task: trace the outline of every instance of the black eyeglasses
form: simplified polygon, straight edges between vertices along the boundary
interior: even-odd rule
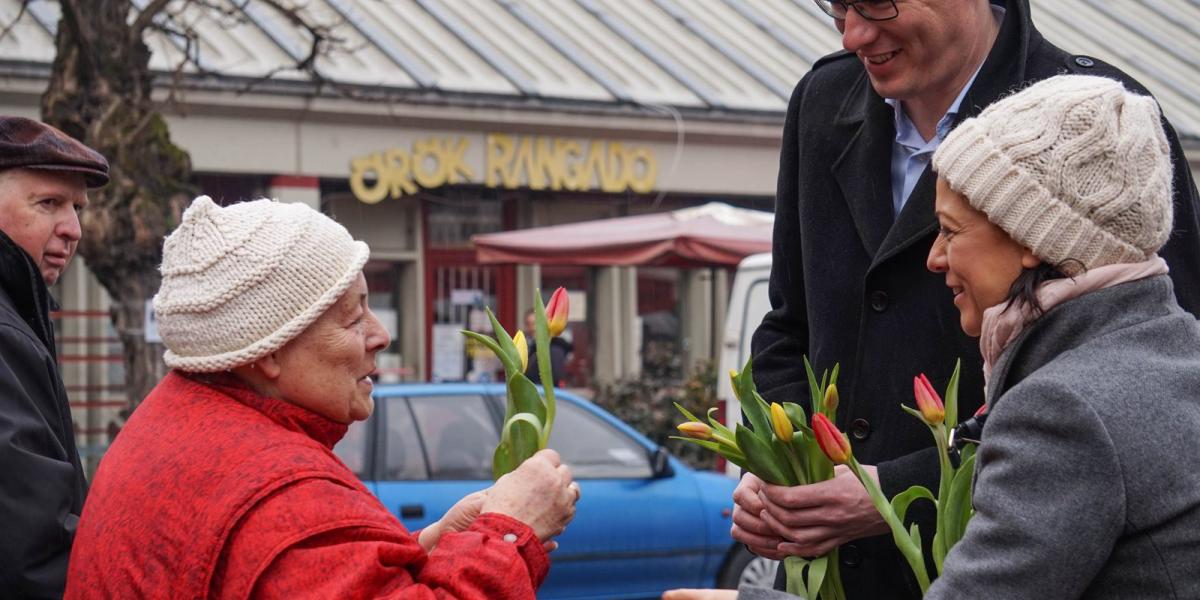
[[[899,15],[895,0],[814,0],[819,7],[827,14],[836,20],[842,21],[846,18],[849,8],[853,8],[864,19],[875,21],[881,21],[893,19]]]

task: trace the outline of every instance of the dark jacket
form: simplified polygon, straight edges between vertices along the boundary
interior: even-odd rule
[[[901,402],[912,405],[912,377],[924,371],[940,392],[945,387],[957,359],[963,359],[959,414],[970,415],[982,402],[982,366],[977,340],[964,334],[943,275],[929,272],[924,264],[937,230],[933,210],[935,177],[927,168],[898,217],[893,218],[890,160],[895,135],[893,109],[875,93],[858,58],[841,51],[822,59],[797,85],[790,101],[783,136],[776,204],[770,296],[773,309],[753,336],[754,376],[759,389],[768,400],[807,403],[807,388],[801,356],[808,355],[818,370],[841,364],[838,426],[848,433],[856,456],[863,464],[877,464],[884,493],[890,497],[917,483],[936,489],[937,464],[928,428],[899,409]],[[1095,59],[1073,56],[1045,41],[1032,25],[1028,0],[1009,0],[999,36],[960,108],[957,121],[976,115],[993,101],[1032,82],[1066,72],[1109,76],[1122,80],[1128,88],[1145,93],[1144,88],[1119,71]],[[1197,193],[1175,132],[1166,126],[1175,166],[1175,232],[1161,253],[1170,265],[1179,301],[1189,311],[1200,314],[1200,238],[1197,233]],[[917,590],[889,535],[856,541],[842,548],[842,574],[850,598],[903,597],[906,588],[917,598]],[[933,534],[932,511],[915,505],[912,511],[927,538]]]
[[[550,346],[549,350],[552,376],[554,386],[562,387],[566,376],[566,365],[568,356],[573,350],[573,344],[559,337],[555,337],[550,339]],[[529,360],[525,375],[535,384],[542,384],[536,350],[536,342],[529,340],[528,345]]]
[[[75,443],[69,404],[57,365],[52,325],[48,314],[55,306],[38,268],[30,257],[5,234],[0,233],[0,475],[0,593],[3,598],[60,598],[64,589],[68,557],[86,491],[86,482]]]
[[[1035,322],[999,357],[990,386],[989,416],[978,455],[974,504],[977,511],[964,537],[947,556],[944,575],[931,588],[927,598],[1200,598],[1200,474],[1189,454],[1200,433],[1200,324],[1176,305],[1168,277],[1157,276],[1092,292],[1053,308]]]

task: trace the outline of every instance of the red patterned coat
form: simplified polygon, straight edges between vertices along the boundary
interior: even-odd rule
[[[467,531],[446,534],[429,554],[330,451],[347,428],[287,402],[261,396],[226,378],[202,381],[171,372],[135,412],[102,461],[83,512],[70,561],[66,598],[97,598],[426,598],[531,599],[548,571],[548,557],[529,526],[499,514],[483,514]],[[517,541],[503,541],[511,532]]]

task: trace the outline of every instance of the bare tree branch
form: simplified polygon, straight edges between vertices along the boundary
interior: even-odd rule
[[[130,37],[139,41],[144,31],[153,21],[156,16],[165,9],[171,0],[152,0],[151,3],[141,10],[138,16],[130,27]]]
[[[0,40],[3,40],[23,17],[27,11],[28,6],[32,0],[22,0],[18,13],[14,19],[0,31]]]

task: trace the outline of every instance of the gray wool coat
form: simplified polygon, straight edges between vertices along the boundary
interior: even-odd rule
[[[1157,276],[1089,293],[1054,308],[1033,323],[999,358],[988,390],[989,414],[979,451],[973,502],[977,512],[964,537],[946,558],[944,573],[929,590],[926,599],[997,598],[1200,598],[1200,468],[1194,460],[1200,435],[1200,324],[1177,305],[1168,276]]]

